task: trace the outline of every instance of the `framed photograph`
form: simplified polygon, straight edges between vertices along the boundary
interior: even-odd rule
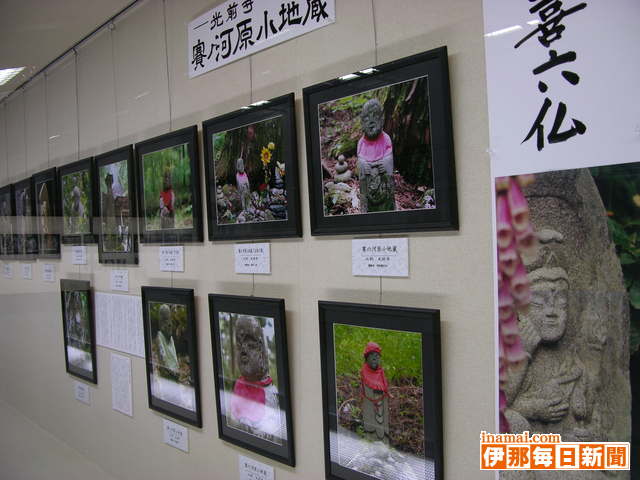
[[[325,469],[327,479],[370,480],[412,480],[420,478],[443,480],[443,454],[439,315],[438,310],[328,302],[320,301],[319,306],[324,423]]]
[[[291,466],[295,466],[295,461],[291,407],[284,299],[276,299],[210,294],[209,300],[219,438]]]
[[[68,373],[86,381],[97,384],[97,374],[95,328],[93,309],[92,289],[88,281],[60,279],[66,369]]]
[[[99,262],[113,264],[138,264],[137,217],[133,152],[133,146],[129,145],[95,157],[95,169],[98,181],[98,230]]]
[[[447,51],[446,46],[361,71],[303,89],[312,235],[324,235],[445,230],[457,230],[458,223]]]
[[[14,257],[20,259],[34,259],[38,254],[39,250],[37,230],[35,223],[35,204],[33,178],[28,178],[13,184],[13,193],[15,209],[15,214]]]
[[[5,258],[9,257],[13,254],[14,242],[13,229],[14,209],[15,205],[11,184],[0,188],[0,257]]]
[[[36,226],[39,240],[39,252],[38,257],[43,258],[60,258],[60,238],[58,220],[59,217],[58,208],[59,203],[57,191],[58,184],[57,175],[57,169],[55,167],[33,175],[34,189]]]
[[[302,235],[300,215],[294,94],[292,93],[268,101],[262,105],[243,109],[205,121],[203,127],[209,240],[245,240],[257,238],[298,237]]]
[[[144,326],[147,380],[149,408],[188,424],[198,427],[202,426],[197,336],[194,300],[194,291],[190,289],[151,287],[142,287],[142,299]]]
[[[136,144],[137,171],[139,180],[138,189],[140,212],[140,242],[145,243],[172,243],[199,242],[203,241],[198,147],[197,140],[197,128],[195,125]]]
[[[96,236],[94,232],[94,221],[96,205],[94,200],[95,188],[95,175],[92,158],[88,158],[60,167],[58,171],[59,191],[60,196],[59,207],[62,219],[62,244],[79,245],[96,243]]]

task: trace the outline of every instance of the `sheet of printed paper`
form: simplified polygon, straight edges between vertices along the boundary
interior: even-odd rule
[[[405,277],[409,277],[408,246],[408,238],[378,238],[374,239],[352,239],[352,275],[357,276],[372,276]]]
[[[22,278],[24,279],[31,280],[32,278],[32,264],[28,263],[23,263],[22,265],[21,263],[22,274]]]
[[[98,345],[140,357],[144,358],[144,339],[141,296],[136,296],[96,292],[94,296],[95,300],[96,341]]]
[[[129,290],[129,270],[110,270],[110,281],[112,290],[128,292]]]
[[[72,246],[72,265],[87,265],[87,246]]]
[[[86,384],[82,382],[78,381],[74,381],[74,391],[75,399],[87,405],[91,405],[91,388]]]
[[[2,269],[3,271],[3,277],[7,279],[9,279],[13,278],[13,271],[12,264],[10,263],[5,262]]]
[[[42,274],[42,280],[45,282],[55,282],[55,268],[54,264],[46,263],[44,265],[43,263]]]
[[[189,446],[188,429],[185,427],[169,420],[163,418],[163,437],[164,443],[187,453],[189,452]]]
[[[241,455],[239,455],[239,462],[240,480],[274,480],[274,471],[273,467],[263,463]]]
[[[235,265],[235,273],[242,274],[271,274],[270,253],[270,243],[241,243],[234,245]]]
[[[132,401],[131,366],[131,358],[114,353],[111,353],[111,374],[112,396],[112,409],[132,417],[133,416]]]
[[[161,246],[159,249],[159,255],[160,271],[171,272],[184,272],[184,246]]]

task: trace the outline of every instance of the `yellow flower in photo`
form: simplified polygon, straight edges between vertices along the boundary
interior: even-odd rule
[[[637,194],[632,197],[633,201],[636,206],[640,207],[640,195],[638,194]]]
[[[274,150],[275,148],[275,144],[273,142],[269,142],[268,147],[269,150]]]
[[[272,155],[269,149],[265,147],[263,147],[261,153],[261,160],[264,166],[266,166],[270,163]]]

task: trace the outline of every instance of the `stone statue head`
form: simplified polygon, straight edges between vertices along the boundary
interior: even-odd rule
[[[108,173],[105,177],[105,184],[108,190],[111,190],[114,180],[113,175],[110,173]]]
[[[365,348],[364,352],[364,356],[365,360],[368,365],[372,370],[376,370],[380,366],[381,360],[381,349],[377,343],[373,342],[369,342]]]
[[[239,173],[244,173],[245,169],[243,157],[242,159],[241,157],[236,160],[236,171]]]
[[[236,353],[236,362],[241,374],[246,380],[255,382],[264,379],[268,374],[268,357],[266,344],[263,329],[254,317],[239,315],[235,327]]]
[[[172,188],[172,177],[171,170],[168,168],[164,170],[163,177],[163,190],[168,190]]]
[[[364,135],[370,140],[376,139],[381,134],[384,121],[384,113],[383,108],[379,100],[375,98],[372,98],[365,103],[362,109],[361,116],[361,122]]]
[[[159,307],[159,325],[158,323],[159,330],[167,334],[171,334],[171,311],[169,305],[164,304]]]
[[[544,266],[530,272],[528,276],[531,283],[531,300],[528,311],[520,316],[525,320],[531,322],[538,332],[543,343],[554,343],[559,341],[565,334],[567,322],[567,308],[569,288],[569,284],[567,272],[563,268]]]

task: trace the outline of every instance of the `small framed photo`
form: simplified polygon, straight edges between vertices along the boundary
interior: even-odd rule
[[[59,201],[57,192],[58,186],[57,171],[55,167],[33,175],[33,182],[35,193],[35,212],[37,232],[39,237],[39,252],[38,257],[43,258],[60,258],[60,231],[58,221],[59,215],[58,211]]]
[[[302,235],[300,214],[294,93],[291,93],[265,102],[259,106],[249,107],[203,122],[209,240],[245,240],[258,238],[297,237]]]
[[[303,89],[311,217],[311,231],[313,235],[351,234],[443,230],[458,230],[458,221],[447,51],[446,46],[361,71]]]
[[[99,262],[107,264],[138,264],[137,217],[133,152],[133,146],[129,145],[95,157],[95,169],[98,181],[98,230]]]
[[[326,478],[346,480],[412,480],[420,478],[443,480],[443,456],[439,316],[438,310],[328,302],[320,301],[319,306],[324,423],[324,442]]]
[[[9,257],[13,254],[14,244],[13,228],[14,212],[14,198],[12,194],[12,187],[10,184],[0,188],[0,257],[5,258]]]
[[[39,239],[37,233],[37,228],[35,222],[35,204],[33,178],[28,178],[13,184],[13,193],[15,209],[15,214],[14,257],[18,259],[35,259],[39,251]]]
[[[76,280],[60,279],[66,369],[68,373],[86,381],[97,384],[96,342],[92,292],[90,282]]]
[[[138,179],[138,191],[140,211],[140,242],[145,243],[172,243],[201,242],[203,238],[201,204],[199,159],[197,139],[197,128],[195,125],[136,144],[136,152]]]
[[[59,186],[58,190],[60,195],[59,207],[62,219],[62,243],[70,245],[80,245],[96,243],[96,237],[94,233],[95,202],[94,198],[95,190],[95,175],[92,158],[88,158],[60,167],[58,171]]]
[[[295,466],[295,461],[286,334],[285,307],[284,299],[276,299],[210,294],[209,299],[219,437],[224,440],[291,466]]]
[[[142,287],[142,299],[144,326],[147,380],[149,408],[188,424],[198,427],[202,426],[197,336],[194,300],[194,291],[189,289],[151,287]]]

